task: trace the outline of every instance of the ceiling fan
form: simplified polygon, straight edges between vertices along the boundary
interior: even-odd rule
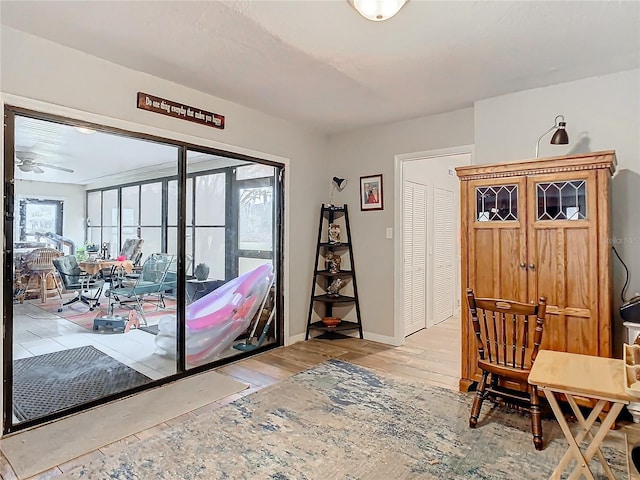
[[[73,174],[74,170],[47,163],[37,162],[36,160],[38,156],[35,152],[23,151],[16,151],[16,165],[22,172],[44,173],[43,168],[53,169]]]

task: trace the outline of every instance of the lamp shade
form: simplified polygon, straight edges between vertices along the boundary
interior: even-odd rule
[[[558,123],[558,127],[551,139],[550,143],[556,145],[565,145],[569,143],[569,138],[566,129],[566,122],[562,121]]]
[[[337,177],[333,176],[332,180],[336,188],[340,191],[346,186],[347,180],[342,178]]]
[[[359,13],[368,20],[375,21],[383,21],[388,19],[397,14],[399,10],[403,7],[407,0],[348,0]]]
[[[569,143],[568,135],[566,129],[566,123],[563,115],[559,115],[555,117],[554,125],[542,134],[538,139],[536,143],[536,147],[535,154],[537,159],[539,155],[539,145],[542,138],[551,132],[555,130],[555,131],[551,139],[550,144],[555,145],[565,145]]]

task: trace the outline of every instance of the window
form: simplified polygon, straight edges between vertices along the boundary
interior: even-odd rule
[[[41,236],[48,233],[54,233],[57,235],[62,235],[63,215],[63,201],[29,198],[19,200],[19,234],[17,238],[24,242],[35,242],[40,241]]]
[[[272,262],[274,257],[273,246],[274,210],[274,185],[276,169],[265,165],[252,164],[237,168],[238,202],[237,216],[238,228],[237,242],[238,256],[238,273],[241,274],[252,269],[268,260]]]

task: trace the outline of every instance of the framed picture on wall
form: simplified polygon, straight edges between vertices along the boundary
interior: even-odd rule
[[[383,178],[382,174],[373,175],[360,177],[360,196],[361,210],[383,210]]]

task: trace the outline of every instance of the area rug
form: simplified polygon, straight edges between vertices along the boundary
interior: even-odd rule
[[[468,416],[472,396],[382,374],[339,360],[329,361],[226,406],[165,430],[143,442],[128,445],[121,453],[103,457],[69,471],[60,478],[93,480],[112,479],[208,479],[336,480],[483,479],[539,479],[548,477],[566,449],[565,440],[555,422],[544,421],[545,450],[539,452],[534,449],[530,433],[529,418],[515,414],[498,414],[489,408],[483,411],[478,428],[468,429]],[[626,467],[624,450],[609,445],[602,450],[621,479]]]
[[[13,396],[13,406],[14,414],[19,421],[29,420],[94,400],[150,382],[150,378],[111,357],[92,346],[75,348],[37,356],[18,359],[13,362],[14,375]]]
[[[69,321],[89,330],[93,330],[93,322],[96,317],[104,317],[108,316],[108,305],[109,299],[102,297],[99,307],[91,311],[88,306],[80,302],[73,303],[63,307],[61,312],[57,312],[60,307],[60,299],[50,299],[44,304],[37,300],[29,300],[30,304],[37,307],[50,314],[54,314]],[[157,323],[162,316],[169,314],[175,314],[175,300],[166,298],[165,301],[165,309],[158,310],[155,304],[151,303],[144,303],[143,306],[146,318],[149,324]],[[113,313],[125,317],[128,315],[129,309],[119,308]]]

